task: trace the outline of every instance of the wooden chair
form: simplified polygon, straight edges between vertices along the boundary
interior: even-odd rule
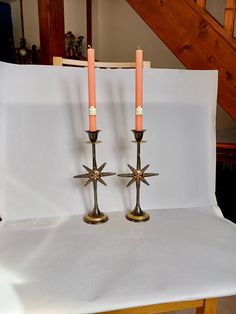
[[[71,66],[86,67],[87,65],[87,61],[81,60],[68,59],[60,57],[55,57],[57,56],[53,57],[53,65],[56,66]],[[95,67],[100,68],[135,68],[135,62],[95,62]],[[143,67],[146,68],[150,68],[151,66],[151,62],[149,61],[144,61],[143,63]]]

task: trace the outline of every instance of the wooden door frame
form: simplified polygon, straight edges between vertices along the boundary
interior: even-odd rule
[[[53,56],[64,56],[64,32],[65,34],[64,25],[64,0],[38,0],[39,27],[40,33],[40,40],[41,60],[41,64],[52,64]]]

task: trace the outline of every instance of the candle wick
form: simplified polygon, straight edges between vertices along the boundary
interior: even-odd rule
[[[138,45],[138,50],[140,50],[140,47]]]
[[[88,45],[89,50],[91,47],[91,45]]]

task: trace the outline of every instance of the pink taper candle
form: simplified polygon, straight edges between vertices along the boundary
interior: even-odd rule
[[[136,52],[136,95],[135,99],[136,109],[136,117],[135,121],[136,126],[135,127],[136,131],[142,131],[143,129],[143,111],[142,113],[143,107],[143,52],[141,49],[137,49]]]
[[[87,50],[88,68],[88,92],[89,112],[89,131],[96,131],[96,102],[95,83],[95,65],[94,48],[93,50],[90,46]]]

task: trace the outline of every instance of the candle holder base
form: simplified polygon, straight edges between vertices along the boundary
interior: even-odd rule
[[[107,222],[109,218],[107,214],[101,212],[97,215],[93,215],[95,214],[92,212],[91,212],[85,216],[84,216],[83,220],[85,220],[83,221],[89,224],[99,224]]]
[[[144,222],[149,220],[150,218],[149,214],[145,213],[147,212],[142,211],[141,207],[139,205],[138,207],[136,206],[133,210],[128,212],[126,215],[126,219],[130,220],[128,221],[139,222]]]

